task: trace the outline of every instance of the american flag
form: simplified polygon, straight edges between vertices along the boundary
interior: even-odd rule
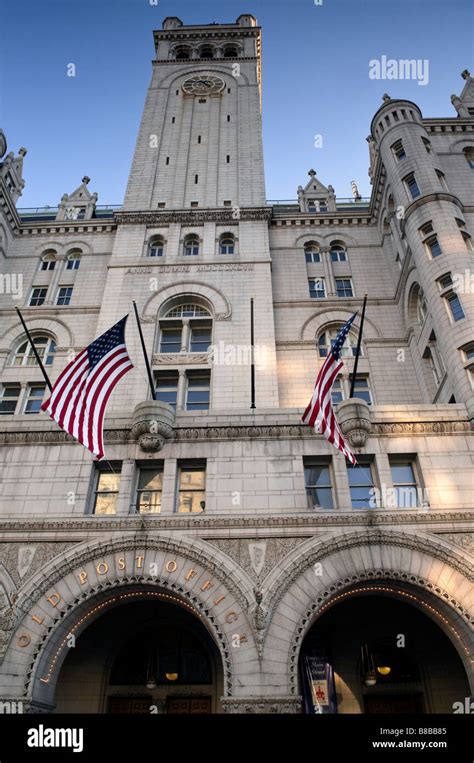
[[[125,324],[128,316],[124,316],[120,321],[85,348],[62,372],[53,387],[50,398],[43,403],[41,407],[62,429],[71,435],[101,460],[104,456],[103,445],[103,426],[106,404],[116,384],[133,366],[128,355],[125,343]]]
[[[302,417],[302,421],[312,427],[321,434],[342,453],[354,466],[357,462],[354,455],[347,444],[341,431],[334,412],[331,395],[332,385],[344,363],[340,358],[342,348],[357,313],[347,321],[338,333],[318,374],[311,400]]]

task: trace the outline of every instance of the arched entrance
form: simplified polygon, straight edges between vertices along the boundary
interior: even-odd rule
[[[310,713],[453,713],[453,703],[463,701],[469,694],[469,683],[463,664],[455,647],[450,639],[431,616],[413,603],[414,599],[409,593],[382,585],[376,581],[367,581],[366,586],[349,589],[328,604],[309,629],[302,643],[299,661],[300,686],[304,711]]]
[[[107,601],[101,613],[78,637],[73,648],[69,649],[58,677],[54,700],[56,713],[192,713],[212,713],[220,711],[220,700],[223,694],[223,677],[222,662],[217,646],[198,611],[187,602],[169,592],[143,589],[129,590]]]

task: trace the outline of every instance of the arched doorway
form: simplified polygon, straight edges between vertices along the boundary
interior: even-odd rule
[[[349,591],[326,609],[313,624],[303,640],[299,661],[300,685],[305,713],[316,713],[453,713],[453,702],[463,701],[469,694],[469,684],[463,664],[452,642],[435,621],[398,592],[366,591],[355,594]]]
[[[219,712],[223,686],[222,663],[218,648],[198,612],[186,602],[164,592],[135,591],[128,594],[105,611],[78,635],[74,648],[70,648],[59,673],[54,700],[56,713],[124,713],[128,714],[179,713],[199,714]]]

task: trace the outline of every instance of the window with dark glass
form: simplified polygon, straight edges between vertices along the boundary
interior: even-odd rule
[[[23,404],[23,413],[28,414],[40,413],[40,407],[43,401],[44,395],[46,388],[46,384],[28,384],[25,397]]]
[[[200,352],[202,353],[207,352],[211,344],[212,330],[212,326],[210,323],[200,322],[191,322],[190,329],[190,335],[189,352]]]
[[[353,397],[365,400],[370,406],[372,403],[372,399],[369,385],[369,381],[368,377],[358,375],[354,383],[354,390]],[[352,373],[349,377],[349,382],[352,383]]]
[[[369,509],[374,501],[373,497],[372,472],[370,463],[359,463],[356,465],[347,464],[347,469],[352,508],[359,509]]]
[[[409,460],[402,460],[390,458],[390,466],[395,495],[396,508],[414,508],[419,505],[418,496],[418,488],[413,461]]]
[[[156,399],[162,402],[166,402],[174,408],[176,408],[177,400],[178,382],[179,376],[177,371],[165,371],[156,373]]]
[[[442,254],[442,250],[436,235],[429,237],[425,242],[430,254],[434,258],[439,256]]]
[[[21,387],[20,383],[5,383],[0,385],[0,414],[14,414],[17,406],[21,391]]]
[[[209,410],[210,400],[210,371],[193,371],[187,371],[186,407],[186,410],[190,411],[205,410]]]
[[[323,278],[312,278],[308,280],[309,288],[309,292],[310,298],[315,299],[321,299],[326,297],[325,287],[325,283]]]
[[[406,158],[406,153],[404,149],[403,144],[401,140],[398,140],[391,146],[393,153],[397,160],[397,161],[401,161],[402,159]]]
[[[136,512],[142,514],[159,513],[161,510],[161,503],[163,476],[163,465],[160,466],[140,468],[138,478],[136,508]]]
[[[181,351],[182,325],[172,324],[168,324],[161,327],[160,336],[160,353],[177,353]]]
[[[445,299],[450,311],[452,317],[455,322],[465,318],[465,314],[463,309],[459,298],[457,294],[452,293],[445,296]]]
[[[311,461],[305,461],[304,466],[305,483],[308,507],[311,508],[317,506],[328,509],[332,509],[334,505],[333,501],[331,475],[329,462]]]
[[[336,288],[336,293],[338,297],[353,297],[353,290],[352,283],[351,279],[345,278],[335,278]]]
[[[414,200],[420,196],[421,192],[417,183],[415,177],[413,173],[412,173],[405,178],[404,177],[404,181],[408,191],[412,199]]]
[[[72,286],[59,287],[56,303],[59,306],[66,306],[70,304],[72,296],[73,290]]]
[[[192,461],[179,464],[178,471],[178,484],[177,511],[180,513],[198,513],[203,511],[205,499],[206,471],[206,467],[205,462]]]
[[[46,299],[47,291],[47,287],[33,287],[29,303],[30,306],[39,306],[43,305]]]

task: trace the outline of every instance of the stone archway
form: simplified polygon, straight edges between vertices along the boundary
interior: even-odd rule
[[[258,658],[252,627],[247,614],[251,601],[251,583],[238,579],[227,559],[197,539],[192,542],[153,538],[134,533],[116,538],[82,543],[38,572],[19,595],[16,604],[17,617],[1,670],[10,687],[9,696],[23,698],[26,707],[49,712],[53,709],[55,688],[60,668],[65,658],[68,634],[73,630],[77,636],[126,588],[136,593],[153,591],[175,597],[196,611],[217,645],[223,663],[224,697],[231,697],[235,689],[235,674],[240,673],[242,685],[257,668]]]
[[[371,580],[407,598],[436,622],[452,642],[458,653],[470,682],[474,682],[472,663],[473,571],[466,559],[449,544],[438,538],[378,529],[369,529],[365,531],[308,540],[288,556],[284,567],[270,574],[265,582],[267,591],[261,603],[262,611],[268,622],[265,631],[262,672],[272,673],[274,684],[283,693],[298,696],[298,662],[302,641],[314,621],[336,598],[357,584],[364,585]]]

